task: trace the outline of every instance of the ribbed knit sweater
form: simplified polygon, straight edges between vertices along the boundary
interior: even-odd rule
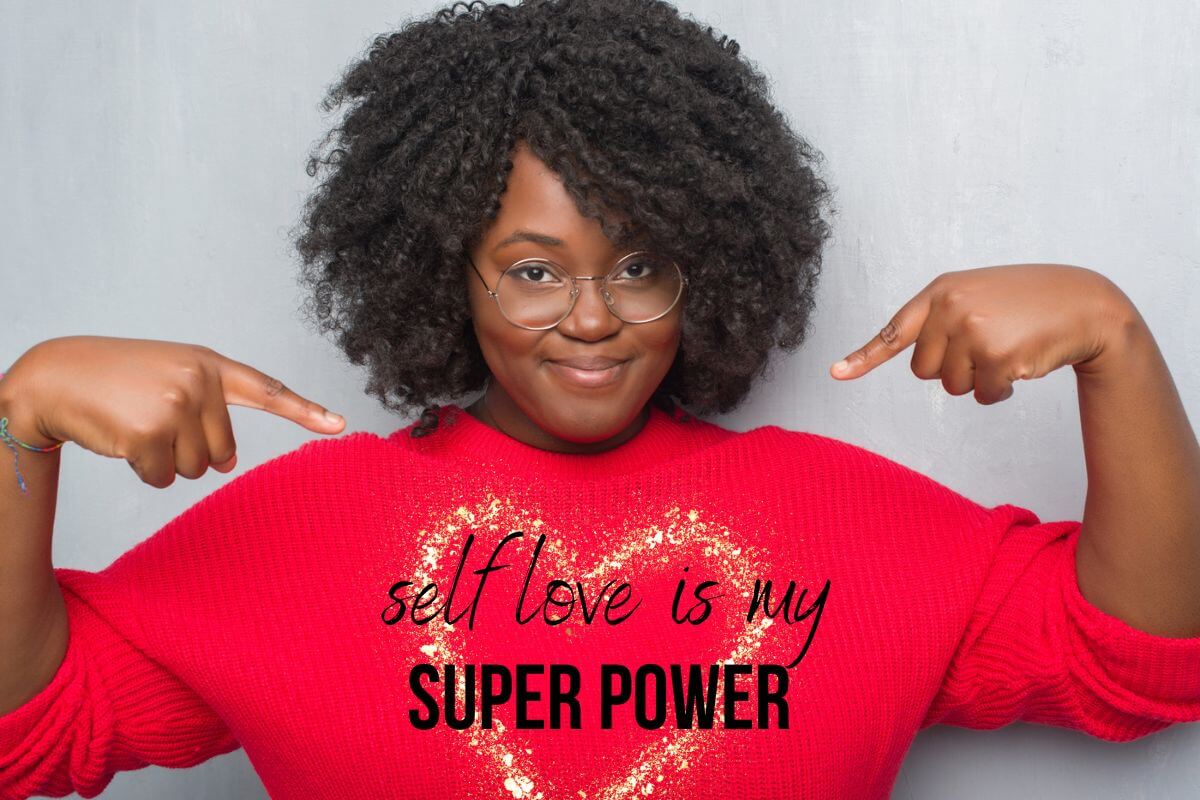
[[[522,444],[448,404],[431,435],[354,433],[311,441],[229,480],[99,572],[56,567],[70,619],[66,658],[46,688],[0,720],[0,798],[99,794],[117,772],[155,764],[185,768],[242,746],[271,797],[284,800],[410,798],[885,798],[918,730],[939,723],[989,730],[1019,720],[1071,728],[1110,741],[1128,741],[1177,723],[1200,721],[1200,639],[1152,636],[1091,605],[1080,593],[1074,565],[1080,522],[1047,521],[1012,503],[988,508],[899,463],[838,439],[767,425],[742,433],[655,407],[638,435],[607,452],[588,455],[553,453]]]

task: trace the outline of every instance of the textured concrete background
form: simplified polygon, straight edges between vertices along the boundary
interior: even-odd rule
[[[826,367],[870,338],[906,300],[942,271],[992,264],[1057,261],[1087,266],[1110,276],[1135,301],[1155,333],[1193,420],[1200,411],[1200,295],[1200,57],[1200,7],[1192,0],[1146,3],[858,1],[853,3],[685,1],[679,7],[734,37],[772,79],[774,95],[797,129],[826,155],[839,213],[827,254],[814,333],[805,350],[778,361],[774,376],[737,412],[713,421],[739,429],[772,423],[834,436],[886,454],[984,503],[1017,502],[1050,519],[1081,518],[1086,485],[1074,381],[1069,369],[1018,386],[1012,399],[988,408],[913,377],[910,350],[857,382],[837,383]],[[362,393],[362,376],[298,321],[300,295],[285,235],[311,182],[302,169],[307,150],[326,126],[316,106],[327,83],[379,33],[442,6],[427,2],[40,3],[6,0],[0,32],[0,267],[7,302],[0,343],[7,362],[43,338],[79,333],[195,341],[272,372],[299,391],[346,415],[352,428],[387,433],[403,424]],[[897,798],[1179,798],[1200,796],[1200,726],[1179,727],[1121,746],[1060,729],[1018,724],[989,733],[938,726],[918,736],[896,785]],[[68,446],[64,451],[54,563],[97,570],[231,477],[214,473],[155,492],[123,463]],[[105,798],[265,797],[242,750],[185,771],[149,768],[116,776]],[[283,419],[235,407],[231,411],[239,442],[239,473],[312,437]]]

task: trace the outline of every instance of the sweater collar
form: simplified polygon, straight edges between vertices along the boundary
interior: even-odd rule
[[[606,473],[626,474],[680,458],[737,434],[688,414],[678,407],[670,413],[653,404],[647,421],[637,434],[614,448],[594,454],[575,454],[550,451],[528,445],[478,420],[457,404],[446,404],[437,408],[438,424],[434,432],[418,438],[411,437],[410,432],[416,421],[391,435],[397,443],[426,454],[448,457],[496,470],[519,474],[553,474],[564,478],[595,479]]]

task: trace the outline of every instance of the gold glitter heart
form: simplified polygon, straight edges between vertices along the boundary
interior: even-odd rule
[[[592,797],[609,800],[677,791],[686,792],[687,769],[718,745],[713,730],[671,728],[658,740],[640,750],[624,771],[607,777],[604,786],[588,791],[567,792],[540,773],[534,762],[532,749],[514,746],[502,721],[495,719],[493,729],[475,725],[457,732],[466,757],[481,755],[498,791],[501,787],[518,800],[550,800],[554,798]],[[616,535],[615,547],[579,576],[583,579],[607,580],[615,570],[644,565],[657,557],[665,562],[671,549],[694,546],[727,576],[721,586],[733,585],[744,598],[750,598],[756,578],[770,578],[766,568],[770,562],[762,548],[749,545],[724,525],[702,519],[699,511],[672,507],[660,519]],[[536,537],[545,525],[544,521],[491,493],[474,510],[462,505],[420,533],[421,565],[413,573],[414,587],[433,583],[440,564],[451,561],[465,537],[464,527],[474,531],[496,531],[501,536],[518,529]],[[764,658],[764,635],[774,620],[762,614],[734,638],[724,662],[748,663],[751,656],[759,655],[759,663],[790,663],[791,657]],[[464,637],[450,623],[436,621],[428,625],[431,641],[418,649],[432,663],[464,664],[461,642]],[[579,569],[579,552],[548,534],[541,556],[557,568]],[[465,677],[460,669],[456,679],[456,701],[466,695]],[[716,703],[716,717],[724,724],[724,704]],[[476,680],[476,697],[478,703],[480,687]]]

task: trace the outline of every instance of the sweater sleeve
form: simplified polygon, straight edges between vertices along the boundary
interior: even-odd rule
[[[25,798],[35,795],[61,797],[73,791],[88,799],[102,793],[117,771],[138,769],[151,764],[184,768],[236,749],[239,744],[215,712],[190,687],[144,652],[147,644],[138,621],[139,611],[119,573],[110,568],[96,573],[58,567],[55,572],[63,593],[68,616],[68,644],[64,659],[48,685],[23,705],[0,718],[0,798]]]
[[[173,618],[160,599],[165,591],[186,598],[193,584],[217,577],[210,571],[237,558],[236,544],[253,525],[262,525],[279,484],[272,482],[288,453],[248,471],[218,488],[97,573],[61,567],[54,570],[66,603],[69,633],[65,657],[49,684],[24,704],[0,718],[0,800],[41,795],[60,797],[73,791],[90,799],[104,790],[116,772],[149,766],[188,767],[239,748],[239,742],[203,695],[164,665],[164,654],[186,652],[180,641],[187,637],[187,624]]]
[[[1119,742],[1140,738],[1175,723],[1200,721],[1200,637],[1176,638],[1154,635],[1134,627],[1092,605],[1080,592],[1074,559],[1082,525],[1077,521],[1041,522],[1033,511],[1006,503],[986,511],[983,546],[990,548],[990,564],[965,630],[921,728],[940,723],[976,729],[994,729],[1018,720],[1079,730],[1108,741]]]

